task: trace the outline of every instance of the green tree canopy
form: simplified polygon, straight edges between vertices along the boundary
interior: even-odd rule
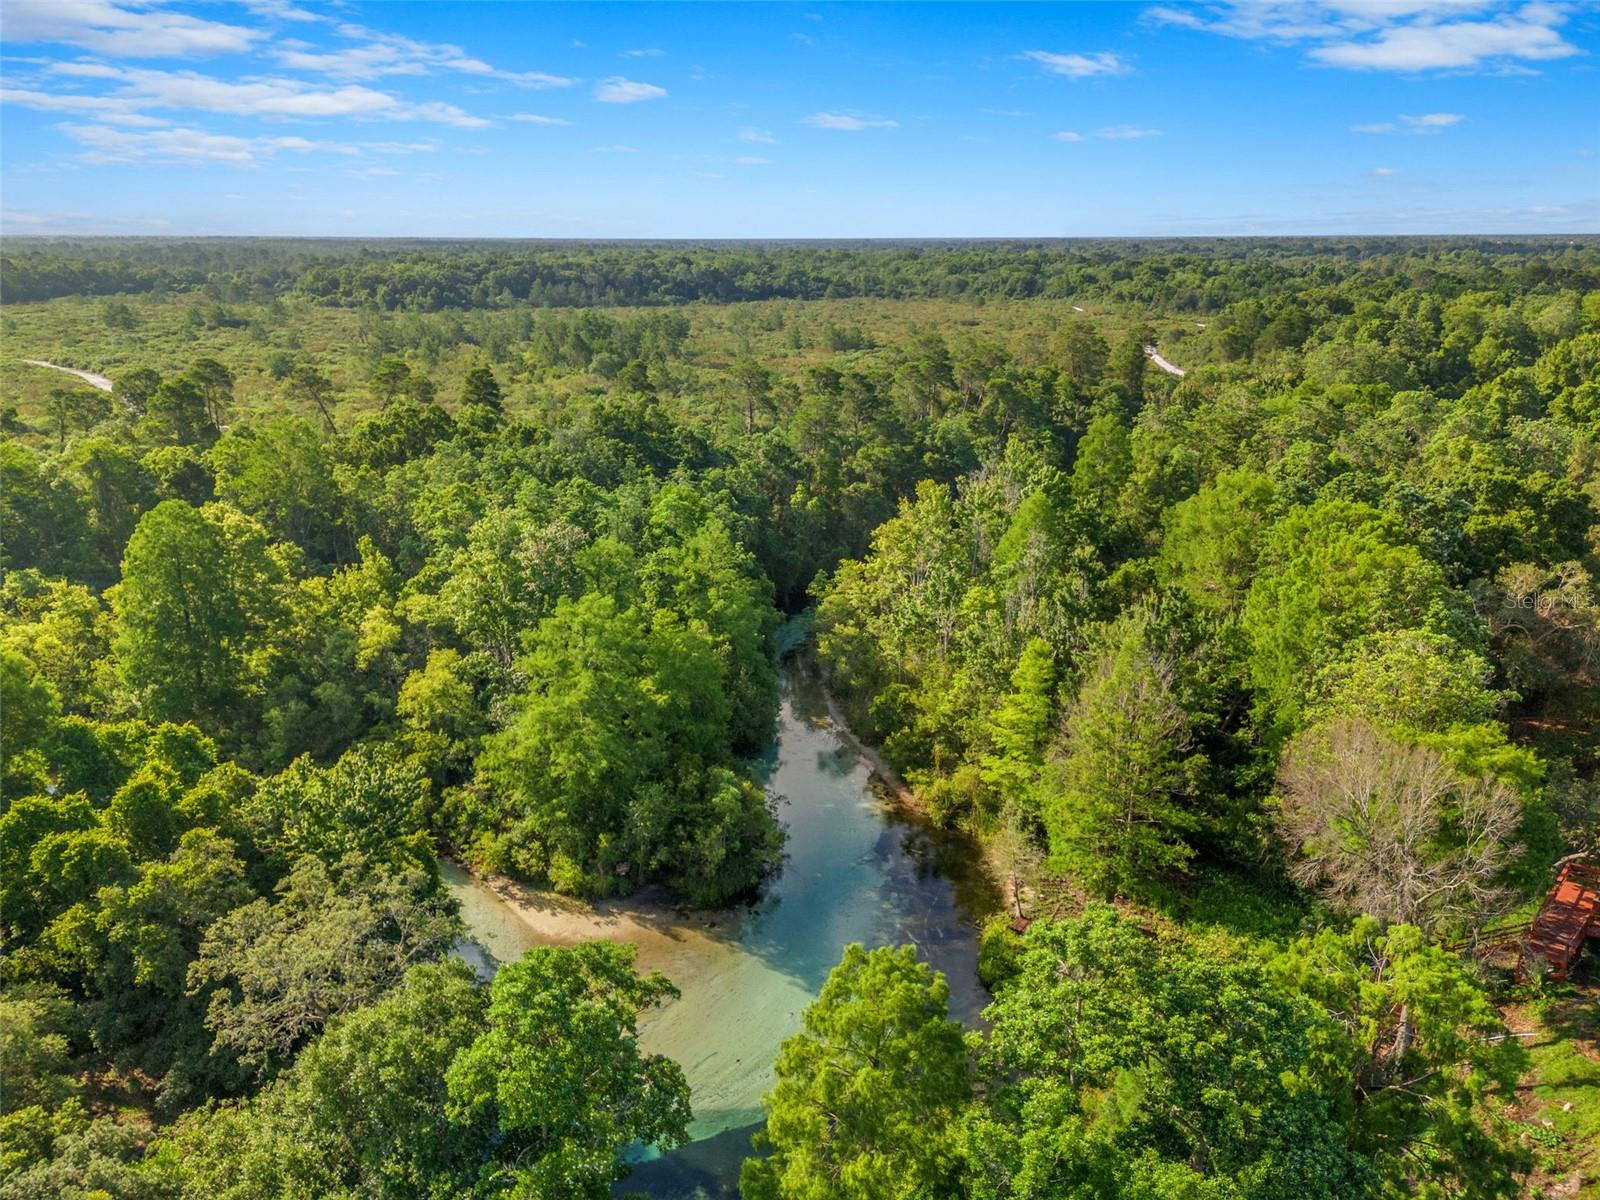
[[[1312,1073],[1320,1015],[1312,1004],[1273,987],[1266,973],[1247,958],[1170,939],[1156,941],[1105,906],[1095,905],[1071,922],[1037,922],[1029,928],[1017,975],[1004,984],[987,1014],[994,1028],[984,1055],[989,1091],[966,1130],[972,1196],[986,1200],[1061,1197],[1242,1197],[1281,1200],[1313,1195],[1367,1195],[1365,1164],[1348,1148]]]
[[[1194,750],[1189,716],[1177,697],[1179,664],[1162,645],[1149,613],[1139,610],[1113,624],[1075,699],[1062,715],[1062,736],[1045,774],[1043,812],[1052,863],[1092,892],[1105,896],[1158,893],[1167,873],[1184,868],[1195,852],[1186,838],[1203,825],[1195,792],[1204,761]]]
[[[659,972],[643,978],[633,971],[633,947],[590,941],[570,948],[536,948],[500,970],[493,982],[484,1032],[456,1056],[446,1073],[451,1122],[490,1129],[493,1154],[480,1170],[479,1184],[487,1190],[529,1200],[556,1195],[602,1200],[611,1194],[611,1184],[629,1173],[619,1154],[635,1141],[670,1149],[686,1140],[690,1093],[679,1065],[663,1056],[641,1054],[636,1043],[638,1014],[677,993]]]
[[[771,1155],[746,1160],[740,1182],[742,1194],[752,1200],[883,1200],[961,1195],[952,1130],[971,1094],[968,1038],[947,1013],[948,988],[943,977],[918,960],[912,946],[866,950],[851,943],[803,1018],[803,1031],[785,1042],[776,1064],[777,1084],[766,1098],[767,1127],[756,1143],[771,1147]]]
[[[1300,719],[1309,674],[1362,635],[1423,627],[1451,633],[1460,606],[1438,567],[1402,538],[1394,523],[1366,505],[1330,499],[1292,511],[1271,529],[1263,549],[1261,569],[1247,593],[1241,621],[1251,645],[1250,671],[1264,709],[1273,721],[1290,727]]]

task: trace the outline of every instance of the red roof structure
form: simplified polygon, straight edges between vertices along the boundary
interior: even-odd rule
[[[1600,868],[1569,862],[1563,866],[1521,944],[1517,974],[1520,979],[1526,975],[1533,959],[1541,962],[1555,980],[1565,980],[1571,967],[1583,950],[1585,939],[1592,935],[1600,936]]]

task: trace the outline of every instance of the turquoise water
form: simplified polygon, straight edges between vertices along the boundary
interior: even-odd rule
[[[911,944],[949,979],[952,1014],[971,1024],[987,1000],[975,973],[978,924],[998,906],[998,895],[980,867],[975,846],[961,835],[936,830],[878,799],[869,783],[869,769],[849,738],[828,719],[826,698],[802,655],[786,661],[778,734],[762,770],[788,835],[784,868],[757,904],[731,913],[711,915],[614,904],[601,908],[601,933],[637,943],[640,969],[662,969],[683,995],[641,1020],[641,1045],[682,1063],[692,1090],[694,1144],[640,1164],[620,1190],[666,1199],[736,1195],[737,1168],[762,1117],[760,1098],[772,1083],[771,1066],[782,1040],[799,1029],[802,1010],[815,997],[846,944]],[[550,937],[540,937],[494,892],[453,867],[446,872],[473,935],[492,956],[503,961]],[[482,969],[493,966],[479,951]]]

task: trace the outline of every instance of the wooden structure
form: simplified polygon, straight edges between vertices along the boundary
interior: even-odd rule
[[[1600,868],[1569,862],[1562,867],[1521,944],[1517,976],[1525,976],[1531,958],[1542,962],[1555,980],[1565,980],[1572,965],[1582,952],[1586,938],[1592,935],[1600,936]]]
[[[1533,921],[1482,929],[1475,936],[1450,948],[1484,958],[1514,951],[1516,955],[1515,978],[1525,980],[1537,962],[1554,979],[1563,981],[1582,952],[1587,937],[1600,937],[1600,867],[1571,862],[1563,864]]]

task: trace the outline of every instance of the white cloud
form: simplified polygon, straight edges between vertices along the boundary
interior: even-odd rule
[[[1109,52],[1079,53],[1057,53],[1040,50],[1029,50],[1018,57],[1039,63],[1046,71],[1073,79],[1124,75],[1132,72],[1132,67],[1116,54]]]
[[[452,104],[441,102],[401,103],[394,109],[381,115],[394,119],[431,121],[459,128],[475,129],[486,128],[494,125],[491,120],[470,114]]]
[[[851,113],[819,112],[803,118],[802,123],[824,129],[840,131],[860,131],[872,128],[895,128],[899,125],[898,121],[882,118],[863,116]]]
[[[280,66],[293,70],[318,73],[341,79],[370,79],[385,75],[422,75],[427,73],[426,63],[400,54],[394,47],[376,43],[336,50],[323,50],[307,45],[283,45],[273,51],[273,56]]]
[[[747,127],[740,130],[737,136],[740,141],[750,144],[765,145],[777,144],[777,138],[769,131],[754,127]]]
[[[534,113],[516,113],[510,115],[507,119],[518,122],[549,126],[566,126],[571,124],[570,120]]]
[[[622,51],[619,56],[629,58],[645,58],[662,57],[667,53],[663,50],[658,48],[642,48]]]
[[[228,115],[284,119],[338,118],[373,118],[432,121],[461,128],[483,128],[493,123],[445,102],[409,103],[389,93],[354,84],[328,88],[289,78],[257,77],[232,82],[192,71],[173,72],[142,68],[120,68],[94,63],[60,63],[52,67],[53,74],[114,80],[120,86],[108,95],[95,97],[28,91],[3,94],[0,98],[41,109],[119,112],[124,124],[132,123],[127,116],[149,109],[184,109]]]
[[[1352,132],[1371,135],[1384,135],[1401,133],[1414,134],[1433,134],[1466,120],[1463,114],[1441,112],[1418,115],[1401,114],[1397,121],[1360,124],[1351,127]]]
[[[594,97],[598,101],[606,103],[628,104],[665,97],[668,93],[666,89],[652,84],[630,80],[620,76],[612,76],[597,86]]]
[[[520,87],[537,90],[572,86],[580,81],[575,77],[569,77],[540,72],[516,72],[494,71],[495,77],[506,80]]]
[[[365,80],[390,75],[425,75],[445,71],[496,78],[527,88],[537,89],[567,87],[579,82],[574,78],[542,72],[515,72],[501,70],[467,54],[462,48],[449,44],[432,43],[372,30],[356,24],[340,24],[338,34],[361,44],[341,49],[329,50],[298,41],[280,40],[271,52],[274,59],[282,66],[294,70],[321,73],[337,79]]]
[[[772,160],[764,157],[749,155],[744,156],[738,156],[734,160],[737,165],[746,166],[755,166],[770,165]]]
[[[1472,68],[1486,62],[1506,59],[1540,61],[1566,57],[1579,52],[1553,28],[1565,18],[1551,5],[1528,5],[1519,16],[1490,21],[1405,26],[1387,29],[1373,40],[1337,42],[1312,49],[1308,57],[1326,65],[1362,70],[1422,71],[1455,68]]]
[[[94,231],[123,231],[130,227],[142,229],[168,229],[171,223],[163,218],[119,217],[77,212],[60,212],[45,214],[14,210],[0,211],[0,228],[16,223],[36,227],[52,227],[63,232],[80,233]]]
[[[380,142],[362,143],[360,147],[361,151],[381,154],[406,155],[418,153],[434,153],[440,148],[440,144],[432,139],[427,141],[406,143],[398,142]]]
[[[287,0],[241,0],[247,10],[256,15],[274,19],[298,22],[320,22],[327,19],[321,15],[299,7]]]
[[[1371,32],[1398,21],[1440,19],[1447,16],[1480,11],[1497,0],[1214,0],[1210,3],[1179,8],[1159,5],[1146,10],[1145,17],[1157,24],[1168,24],[1245,39],[1265,39],[1283,42],[1336,37]]]
[[[325,89],[296,80],[263,78],[244,82],[228,81],[191,71],[173,72],[144,69],[129,69],[121,73],[122,88],[118,95],[132,100],[141,107],[183,108],[234,115],[302,117],[357,116],[379,114],[400,104],[393,95],[355,84]]]
[[[221,163],[239,166],[254,166],[281,153],[325,153],[352,155],[360,153],[357,147],[339,143],[320,142],[300,137],[247,137],[218,134],[192,128],[177,128],[138,132],[104,126],[68,123],[58,127],[87,150],[80,156],[84,161],[95,163],[127,163],[150,162],[183,163]]]
[[[1194,7],[1153,6],[1145,14],[1151,21],[1239,38],[1268,40],[1285,44],[1312,42],[1306,57],[1320,65],[1357,70],[1413,72],[1473,69],[1529,70],[1522,63],[1554,60],[1580,53],[1557,30],[1568,18],[1569,6],[1537,0],[1519,5],[1501,0],[1233,0]]]
[[[131,7],[108,0],[6,0],[3,7],[5,40],[10,43],[49,43],[69,45],[115,57],[181,57],[240,53],[247,51],[265,35],[262,30],[207,20],[142,4]]]
[[[1464,119],[1463,114],[1449,113],[1431,113],[1415,116],[1402,114],[1400,119],[1415,128],[1440,128],[1455,125]]]
[[[1061,131],[1051,136],[1055,140],[1072,143],[1093,139],[1104,140],[1134,140],[1162,136],[1161,130],[1128,125],[1106,126],[1087,135],[1072,131]]]
[[[124,98],[66,93],[54,93],[14,88],[0,88],[0,104],[15,104],[40,111],[91,114],[98,120],[126,124],[152,123],[161,125],[165,122],[136,113],[133,101]]]
[[[1396,175],[1400,173],[1400,169],[1384,166],[1372,168],[1370,174],[1377,177],[1388,177]]]
[[[84,60],[55,62],[45,61],[52,74],[86,78],[115,79],[122,78],[126,69],[101,62]]]

